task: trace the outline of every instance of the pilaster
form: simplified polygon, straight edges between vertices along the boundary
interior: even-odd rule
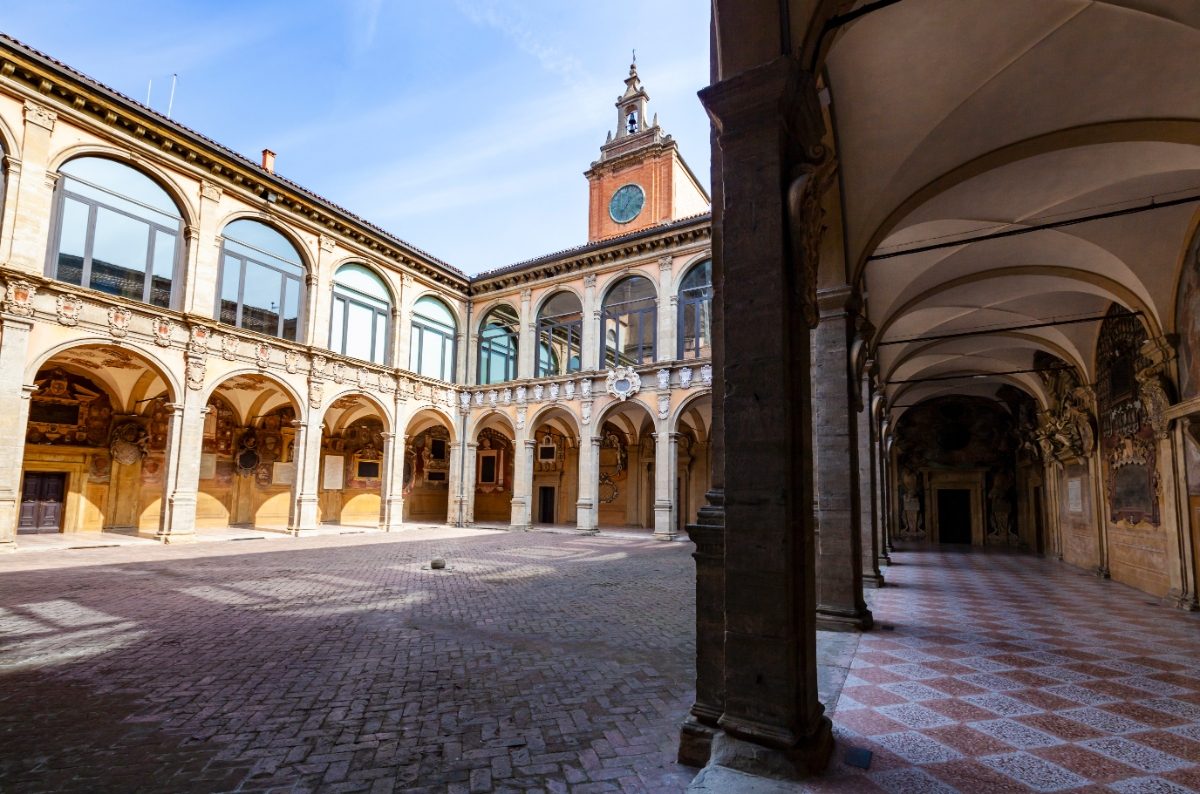
[[[47,255],[47,242],[51,237],[50,229],[54,191],[58,178],[58,174],[48,171],[51,135],[57,120],[57,112],[27,99],[24,105],[24,121],[21,152],[21,166],[15,178],[17,185],[11,225],[12,242],[8,262],[9,266],[29,273],[40,274],[45,271]]]
[[[28,319],[7,315],[0,315],[0,379],[0,550],[16,549],[16,533],[20,509],[24,448],[31,397],[37,386],[24,384],[24,372],[28,347],[28,339],[32,324]]]
[[[661,540],[672,540],[677,536],[678,516],[678,508],[676,501],[678,462],[678,442],[679,434],[662,429],[655,433],[655,490],[654,513],[654,538]]]
[[[185,387],[181,402],[172,405],[169,419],[164,494],[160,515],[160,524],[156,538],[164,543],[176,543],[195,539],[196,529],[195,525],[199,483],[199,471],[203,442],[204,418],[208,411],[200,391]]]
[[[520,331],[518,343],[517,378],[522,379],[529,379],[535,377],[535,367],[537,346],[536,341],[536,317],[533,312],[532,303],[532,291],[527,288],[521,292],[519,315]]]
[[[311,421],[295,420],[292,425],[296,428],[296,440],[294,446],[296,462],[296,478],[292,490],[292,501],[288,529],[290,533],[296,536],[319,529],[319,486],[321,466],[321,443],[324,428],[323,424]]]
[[[529,431],[522,430],[514,444],[514,477],[510,524],[512,530],[528,530],[532,527],[531,515],[534,447],[536,443],[534,439],[524,437]]]
[[[407,435],[391,433],[383,433],[384,447],[383,453],[384,463],[381,520],[382,529],[389,532],[403,530],[403,518],[404,502],[403,493],[404,459]]]
[[[578,530],[594,533],[598,531],[598,514],[597,495],[598,489],[600,436],[585,435],[581,438],[578,471],[579,479],[576,524]]]

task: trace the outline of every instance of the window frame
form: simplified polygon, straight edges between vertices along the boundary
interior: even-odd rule
[[[52,201],[50,246],[47,251],[45,275],[54,281],[121,299],[136,301],[147,305],[170,310],[178,310],[182,293],[179,289],[187,247],[185,220],[175,197],[152,176],[143,170],[111,158],[96,154],[84,154],[63,162],[54,173],[55,183]],[[91,280],[97,216],[100,208],[146,225],[148,231],[143,276],[142,298],[132,298],[91,286]],[[71,163],[85,159],[105,160],[140,175],[160,189],[174,207],[178,217],[174,228],[142,216],[135,215],[118,206],[102,203],[96,199],[70,190],[67,183],[74,181],[133,205],[144,208],[152,215],[170,217],[163,210],[99,184],[63,171]],[[66,203],[69,198],[87,208],[87,219],[84,225],[84,250],[80,267],[80,285],[58,276]],[[156,231],[171,235],[175,239],[174,253],[171,264],[169,297],[165,306],[152,301],[154,281],[154,257],[158,242]],[[5,185],[5,179],[0,177],[0,189]]]
[[[712,338],[711,340],[712,329],[711,306],[715,296],[711,275],[711,258],[701,261],[689,268],[680,282],[677,302],[678,340],[677,351],[679,360],[697,360],[706,358],[699,353],[702,347],[699,343],[700,338],[699,329],[704,304],[708,305],[709,326],[708,331],[708,345],[711,351]],[[709,269],[709,277],[707,285],[700,287],[684,287],[690,275],[707,264]],[[685,326],[688,307],[696,307],[693,333],[693,343],[691,351],[685,348],[686,330]],[[697,295],[688,295],[684,293],[704,293]]]
[[[476,385],[493,385],[515,380],[519,363],[520,335],[520,318],[515,309],[504,302],[487,311],[480,323],[480,329],[477,336]],[[500,323],[489,325],[492,317],[507,308],[514,316],[507,321],[513,323],[513,327]],[[503,367],[504,371],[499,379],[494,379],[492,371],[492,354],[503,356]],[[494,331],[490,336],[486,336],[488,328]]]
[[[457,369],[457,319],[448,305],[431,294],[426,294],[414,301],[410,326],[409,355],[409,371],[419,375],[453,383]],[[446,372],[441,375],[431,375],[422,371],[424,351],[424,333],[431,333],[442,338],[441,355],[439,369],[445,364],[446,341],[450,346],[450,370],[449,377],[445,377]],[[429,298],[441,305],[455,322],[455,326],[444,326],[436,320],[424,317],[417,312],[417,305],[425,298]],[[415,367],[413,363],[414,353],[417,359]]]
[[[221,318],[227,258],[231,257],[239,261],[238,296],[234,321],[230,326],[254,333],[266,333],[243,325],[243,314],[245,306],[245,288],[247,263],[252,262],[256,265],[281,274],[279,301],[280,308],[276,332],[268,335],[287,341],[302,343],[304,338],[307,302],[307,287],[308,269],[299,248],[275,226],[254,218],[243,218],[230,219],[225,225],[221,233],[220,263],[216,285],[215,320],[229,326]],[[251,259],[241,252],[229,249],[226,243],[231,241],[242,247],[255,251],[270,259],[283,259],[277,255],[242,240],[227,237],[224,232],[231,225],[240,221],[250,221],[261,225],[279,234],[291,247],[298,261],[294,265],[300,271],[298,275],[286,272],[268,260]],[[285,313],[288,279],[298,282],[295,339],[289,339],[282,333],[286,319]]]
[[[657,329],[658,299],[653,283],[647,276],[640,274],[631,274],[620,279],[608,289],[601,307],[601,319],[599,339],[600,368],[627,366],[636,367],[649,365],[657,360]],[[621,318],[631,318],[637,317],[639,321],[638,329],[649,331],[649,345],[645,339],[645,333],[641,334],[636,347],[637,357],[627,356],[621,349]],[[610,303],[611,297],[618,287],[635,279],[641,279],[650,285],[652,295],[618,303]],[[649,299],[654,304],[646,308],[615,311],[611,309],[638,302]],[[610,348],[608,341],[609,321],[613,321],[614,345]],[[609,363],[609,350],[613,352],[612,362]]]
[[[535,326],[537,346],[535,366],[535,376],[539,378],[552,377],[571,374],[582,370],[583,346],[582,338],[583,324],[582,303],[576,294],[568,290],[559,290],[547,297],[539,310]],[[580,305],[578,309],[564,314],[548,315],[544,313],[547,306],[559,295],[569,295]],[[560,356],[554,350],[554,332],[560,329],[566,329],[566,357]],[[555,361],[554,371],[549,371],[544,365],[542,353],[543,347]],[[577,320],[558,321],[557,318],[576,313],[580,316]],[[572,359],[576,361],[572,367]],[[570,355],[574,351],[576,356]]]
[[[359,358],[346,352],[346,341],[350,332],[349,323],[351,305],[372,311],[371,336],[372,357],[365,360],[371,363],[387,366],[391,364],[392,340],[392,318],[393,304],[385,281],[371,268],[356,262],[343,264],[334,274],[331,294],[330,315],[330,326],[328,348],[333,352],[352,358]],[[350,286],[338,282],[338,274],[344,268],[353,264],[362,267],[378,280],[381,287],[390,297],[386,302],[362,292]],[[334,325],[334,315],[337,311],[339,299],[342,303],[341,343],[335,346],[333,337]],[[381,350],[378,346],[378,319],[381,315],[384,320],[383,345]]]

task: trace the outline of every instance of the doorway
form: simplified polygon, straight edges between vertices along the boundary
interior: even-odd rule
[[[940,543],[971,544],[971,491],[967,489],[959,489],[939,488],[937,492],[938,539]]]
[[[38,533],[55,533],[61,530],[67,473],[27,472],[24,478],[18,532],[29,534]]]
[[[550,486],[539,486],[538,493],[538,523],[552,524],[555,520],[555,488]]]

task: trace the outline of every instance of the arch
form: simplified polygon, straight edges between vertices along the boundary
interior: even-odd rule
[[[257,221],[282,235],[292,245],[300,259],[300,264],[307,273],[315,273],[317,269],[317,258],[300,232],[271,213],[244,208],[236,208],[221,217],[216,225],[221,230],[218,234],[218,239],[224,239],[224,232],[230,224],[243,220]],[[360,258],[352,258],[356,261],[361,261]]]
[[[186,190],[170,178],[159,162],[135,155],[132,152],[100,143],[84,142],[70,145],[54,153],[46,167],[47,173],[60,173],[62,167],[71,161],[85,157],[93,157],[111,160],[136,170],[149,178],[169,195],[180,214],[186,227],[196,228],[198,224],[199,211]]]
[[[696,266],[707,260],[712,260],[712,253],[710,249],[705,251],[691,255],[684,263],[682,267],[678,268],[673,272],[671,281],[669,294],[677,294],[684,279]]]
[[[501,428],[510,438],[517,439],[517,432],[513,420],[504,412],[498,409],[488,409],[473,420],[468,429],[467,438],[475,438],[481,430],[489,428]]]
[[[423,403],[415,407],[405,422],[405,435],[410,437],[427,429],[434,424],[429,420],[434,419],[449,431],[452,444],[457,442],[457,431],[453,417],[442,408],[432,403]]]
[[[124,353],[130,353],[140,358],[145,365],[159,376],[167,387],[169,399],[173,402],[178,402],[182,394],[181,385],[174,375],[173,370],[153,353],[140,347],[125,345],[115,345],[112,338],[92,337],[81,337],[56,344],[31,359],[25,370],[23,383],[31,384],[38,371],[51,359],[74,348],[85,347],[100,347],[118,350]]]
[[[302,247],[296,245],[283,226],[254,217],[238,217],[225,223],[220,232],[221,252],[215,310],[217,320],[225,324],[292,341],[303,341],[307,300],[307,276],[309,272]]]
[[[1200,122],[1177,119],[1138,119],[1100,122],[1056,130],[1011,143],[968,161],[935,178],[898,203],[876,226],[873,232],[866,237],[861,251],[856,253],[851,283],[855,283],[862,277],[870,257],[905,217],[935,197],[976,176],[1034,156],[1085,146],[1106,143],[1166,142],[1193,145],[1200,139]]]
[[[615,273],[601,286],[597,288],[597,293],[600,297],[599,304],[601,308],[608,302],[614,290],[626,282],[643,279],[649,284],[653,299],[658,300],[658,286],[650,275],[636,268],[624,269]]]
[[[308,404],[289,382],[257,367],[240,367],[224,373],[210,385],[206,385],[200,394],[206,402],[222,385],[235,378],[248,375],[257,376],[261,379],[269,381],[272,385],[277,386],[292,402],[298,417],[305,415]],[[245,421],[250,421],[248,416]]]
[[[583,306],[583,295],[577,288],[569,284],[557,284],[548,286],[539,297],[537,301],[533,306],[533,315],[535,318],[540,317],[545,305],[553,298],[561,293],[569,293],[575,297],[581,307]]]
[[[309,421],[313,423],[324,423],[330,409],[337,401],[347,397],[354,397],[362,399],[372,407],[383,421],[385,432],[394,432],[393,428],[395,424],[394,419],[386,404],[373,395],[359,388],[346,388],[326,398],[323,402],[323,406],[319,411],[309,410]],[[332,429],[339,429],[367,414],[356,414],[351,416],[344,415],[338,419],[338,426]]]
[[[18,144],[19,138],[3,116],[0,116],[0,149],[6,155],[11,156],[19,160],[21,151]]]
[[[676,432],[682,419],[697,403],[701,402],[705,399],[711,400],[712,396],[712,389],[702,389],[686,398],[671,414],[668,421],[672,432]],[[704,428],[706,439],[711,431],[711,417],[709,425]]]
[[[455,299],[444,292],[422,285],[421,291],[413,294],[410,305],[413,309],[423,298],[433,298],[443,305],[450,313],[454,320],[456,332],[460,333],[467,325],[465,313],[465,304],[461,301]]]
[[[347,255],[332,263],[330,269],[333,274],[334,282],[336,282],[337,273],[347,266],[356,265],[368,271],[377,278],[386,291],[388,300],[394,307],[397,302],[397,293],[396,286],[389,276],[389,271],[375,263],[354,255]]]
[[[993,338],[1018,340],[1026,345],[1020,349],[1044,350],[1077,367],[1082,374],[1092,371],[1076,348],[1069,349],[1051,340],[1041,336],[1013,331],[998,331],[992,334],[975,337],[977,341],[985,341]],[[882,376],[884,383],[892,379],[905,364],[922,355],[929,353],[937,348],[964,341],[960,339],[941,339],[922,344],[916,343],[915,347],[905,349],[890,365]],[[960,353],[951,355],[966,356],[973,354]]]
[[[554,416],[566,416],[570,421],[570,426],[564,429],[571,429],[573,438],[579,438],[582,434],[582,423],[575,413],[562,405],[550,404],[544,406],[534,413],[526,422],[526,435],[532,435],[540,425],[549,423]]]
[[[640,443],[643,434],[642,430],[648,424],[653,430],[657,427],[656,422],[656,415],[653,408],[637,398],[625,400],[614,400],[602,408],[593,419],[594,427],[600,429],[605,421],[614,421],[613,416],[621,416],[631,437]],[[630,415],[640,412],[644,415],[645,419],[635,425]]]
[[[1050,399],[1035,378],[1001,375],[989,375],[987,379],[965,387],[961,385],[941,386],[934,384],[909,384],[892,394],[883,410],[887,416],[891,416],[893,426],[905,412],[930,400],[940,397],[959,395],[968,395],[979,396],[999,402],[995,395],[997,381],[1018,389],[1030,396],[1037,402],[1039,409],[1044,410],[1049,407]],[[919,392],[925,388],[934,388],[930,393],[917,397],[916,402],[909,405],[901,405],[902,398],[913,392]],[[990,389],[992,393],[988,394],[983,391]]]

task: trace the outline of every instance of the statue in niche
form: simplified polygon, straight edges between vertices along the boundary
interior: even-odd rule
[[[998,538],[1006,538],[1012,531],[1011,523],[1012,503],[1011,495],[1012,487],[1012,476],[1005,470],[999,470],[993,475],[991,488],[988,493],[990,522],[989,535]]]
[[[910,469],[904,469],[901,473],[901,508],[903,516],[904,530],[905,534],[911,536],[920,535],[922,531],[921,524],[921,505],[918,481],[918,474]]]

